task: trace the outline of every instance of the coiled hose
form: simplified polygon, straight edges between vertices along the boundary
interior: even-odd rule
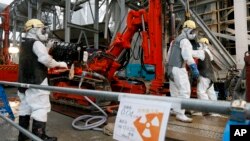
[[[108,116],[107,113],[91,100],[86,96],[84,96],[85,99],[95,107],[102,113],[103,113],[103,116],[89,115],[83,115],[78,117],[73,120],[72,124],[73,128],[77,129],[78,130],[88,130],[92,129],[98,131],[103,131],[103,128],[99,128],[99,126],[103,125],[107,120]],[[80,89],[85,76],[88,74],[90,74],[94,76],[106,80],[104,79],[106,78],[101,75],[96,73],[92,74],[94,73],[85,72],[85,70],[82,74],[81,79],[79,83],[79,87]],[[78,125],[76,124],[83,120],[86,120],[84,125]]]

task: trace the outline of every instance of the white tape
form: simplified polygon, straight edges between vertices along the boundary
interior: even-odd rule
[[[30,84],[21,84],[21,87],[25,88],[29,88],[30,86]]]

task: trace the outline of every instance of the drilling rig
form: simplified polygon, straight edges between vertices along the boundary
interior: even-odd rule
[[[163,55],[162,52],[162,32],[163,34],[162,25],[162,4],[161,0],[150,0],[149,2],[148,9],[130,10],[127,17],[127,27],[123,33],[117,33],[115,38],[106,51],[102,52],[100,51],[92,54],[85,63],[78,59],[72,59],[72,56],[81,56],[75,58],[82,58],[80,52],[82,52],[82,48],[69,43],[61,43],[57,42],[50,50],[51,55],[58,61],[64,61],[68,63],[72,71],[73,65],[75,74],[71,80],[68,79],[68,73],[57,73],[55,69],[50,71],[51,76],[50,79],[51,83],[56,86],[67,87],[76,87],[79,80],[79,76],[84,77],[83,88],[98,90],[107,90],[121,92],[143,94],[149,93],[155,95],[165,95],[163,86],[164,80]],[[142,37],[142,43],[140,47],[143,51],[142,63],[154,66],[155,79],[151,81],[148,90],[145,84],[145,82],[135,79],[123,77],[119,76],[117,72],[123,68],[128,60],[126,56],[130,56],[131,44],[133,37],[137,32]],[[61,101],[68,100],[72,102],[70,103],[86,104],[82,96],[72,94],[52,93],[52,99]],[[78,55],[77,54],[77,50],[79,50]]]

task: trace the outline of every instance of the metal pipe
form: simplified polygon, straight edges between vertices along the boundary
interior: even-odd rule
[[[90,10],[93,22],[94,22],[94,17],[92,7],[90,3],[90,1],[88,1],[88,3]]]
[[[56,30],[56,24],[57,16],[56,9],[53,9],[53,28],[52,29],[53,31]],[[58,23],[60,23],[59,21]]]
[[[185,17],[187,21],[188,20],[190,19],[190,13],[189,0],[186,0],[186,10],[185,14],[186,12],[185,16],[187,17]]]
[[[67,22],[68,27],[76,28],[82,30],[96,33],[98,34],[100,32],[97,30],[92,28],[88,28],[81,26],[68,22],[68,24]]]
[[[40,89],[44,90],[61,92],[68,93],[72,93],[80,95],[89,96],[99,97],[106,98],[103,100],[111,100],[118,101],[120,96],[121,97],[128,97],[138,99],[156,100],[165,102],[181,104],[181,108],[186,109],[204,112],[210,112],[224,114],[230,114],[231,110],[231,103],[226,101],[212,101],[204,100],[192,99],[188,99],[169,97],[147,95],[129,94],[117,92],[103,91],[94,90],[82,89],[67,88],[61,87],[49,86],[30,84],[20,83],[14,82],[0,81],[0,84],[13,86],[18,87],[31,88]],[[250,119],[250,103],[246,103],[246,117]]]
[[[32,5],[30,1],[31,0],[28,0],[28,19],[31,19],[32,18],[32,14],[33,10],[32,9]],[[14,18],[14,20],[15,20],[15,19]],[[14,32],[13,31],[13,33],[14,33]]]
[[[65,27],[64,32],[65,30],[64,39],[65,42],[70,42],[70,26],[67,24],[69,23],[71,18],[70,11],[71,4],[70,1],[68,1],[66,0],[65,3],[64,19],[64,29]]]
[[[87,48],[90,48],[88,41],[88,39],[85,31],[83,31],[84,38],[86,43]]]
[[[40,19],[41,19],[42,13],[42,1],[35,1],[37,2],[36,5],[37,3],[36,7],[37,13],[37,17],[35,18]]]
[[[109,19],[108,15],[109,7],[109,0],[106,0],[106,7],[105,20],[105,24],[104,37],[106,40],[108,37],[108,31]]]
[[[98,31],[99,31],[99,0],[95,0],[95,15],[94,19],[95,17],[94,22],[94,29]],[[98,33],[94,33],[94,47],[95,49],[99,49],[99,34]]]
[[[245,53],[245,58],[244,56],[245,63],[245,78],[242,79],[245,79],[246,83],[246,97],[245,97],[247,102],[250,102],[250,52],[249,51]],[[244,72],[243,72],[242,74],[244,74]],[[243,70],[244,71],[244,68]]]
[[[20,131],[28,137],[33,140],[38,141],[44,141],[42,140],[38,137],[31,133],[27,130],[23,128],[17,124],[13,121],[6,117],[2,114],[0,112],[0,118],[4,119],[6,121]]]
[[[174,6],[174,1],[173,0],[169,0],[169,8],[170,14],[169,12],[170,20],[170,42],[175,39],[175,24],[176,26],[175,21]]]

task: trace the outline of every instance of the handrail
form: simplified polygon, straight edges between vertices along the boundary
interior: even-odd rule
[[[50,86],[31,84],[20,83],[14,82],[0,81],[0,84],[13,86],[18,87],[30,88],[46,90],[50,91],[54,91],[66,93],[72,93],[83,96],[87,96],[102,97],[102,99],[107,100],[114,101],[118,101],[120,96],[124,97],[128,97],[138,99],[156,100],[161,101],[172,103],[174,104],[177,103],[181,104],[181,108],[198,111],[205,112],[211,112],[216,113],[225,114],[229,115],[231,112],[231,102],[225,101],[211,101],[207,100],[191,99],[187,99],[171,97],[156,96],[150,95],[129,94],[118,92],[103,91],[95,90],[82,89],[68,88],[62,87]],[[250,116],[250,103],[246,103],[246,116],[249,120]]]
[[[6,117],[2,114],[0,112],[0,118],[1,118],[8,122],[9,123],[24,134],[31,139],[35,141],[43,141],[43,140],[31,133],[27,130],[23,128],[16,123],[10,119]]]

